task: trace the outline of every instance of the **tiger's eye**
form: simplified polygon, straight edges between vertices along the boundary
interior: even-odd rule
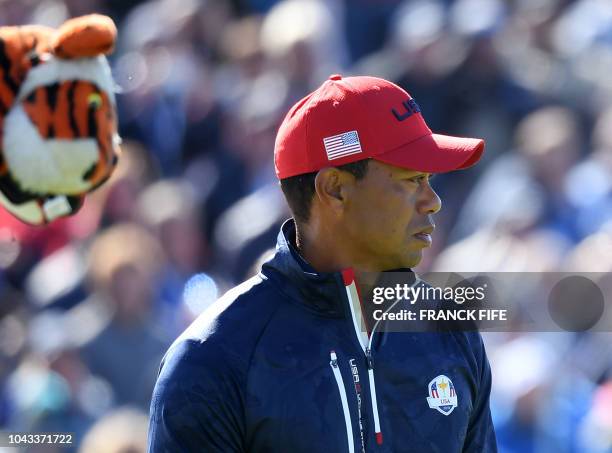
[[[88,95],[87,101],[89,106],[95,108],[93,109],[98,109],[102,104],[102,97],[97,93],[92,93]]]

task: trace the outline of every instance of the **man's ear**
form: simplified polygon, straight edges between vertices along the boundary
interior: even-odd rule
[[[319,202],[337,212],[340,212],[345,206],[348,192],[354,183],[354,176],[350,173],[341,171],[333,167],[329,167],[323,169],[318,172],[315,178],[315,192]]]

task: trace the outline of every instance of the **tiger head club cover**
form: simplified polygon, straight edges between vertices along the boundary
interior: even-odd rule
[[[107,180],[115,167],[119,151],[114,84],[106,57],[114,48],[117,31],[112,19],[106,16],[93,14],[68,20],[57,29],[34,25],[0,27],[0,54],[3,76],[0,81],[0,200],[2,206],[21,221],[34,225],[44,225],[56,219],[75,213],[81,205],[86,194]]]

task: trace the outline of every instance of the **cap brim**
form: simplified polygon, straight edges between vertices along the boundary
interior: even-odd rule
[[[476,163],[483,154],[485,145],[484,140],[480,139],[449,136],[437,134],[430,134],[390,151],[374,156],[375,160],[408,169],[430,173],[441,173],[468,168]]]

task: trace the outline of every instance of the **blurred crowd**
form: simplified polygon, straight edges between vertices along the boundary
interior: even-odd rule
[[[273,172],[273,148],[276,130],[287,109],[333,73],[375,75],[395,81],[414,96],[431,128],[436,132],[486,138],[487,150],[481,163],[468,171],[437,176],[433,183],[443,201],[433,244],[417,271],[592,272],[610,300],[612,255],[612,2],[605,0],[0,0],[0,25],[35,23],[57,26],[67,18],[96,11],[112,16],[119,29],[118,47],[110,59],[117,85],[122,153],[117,170],[107,184],[89,196],[80,213],[44,228],[28,228],[0,210],[0,430],[75,432],[77,441],[70,452],[144,452],[149,400],[160,359],[172,340],[221,293],[254,273],[273,248],[280,224],[289,215]],[[612,335],[605,333],[522,333],[485,334],[494,377],[492,406],[501,452],[612,453]]]

